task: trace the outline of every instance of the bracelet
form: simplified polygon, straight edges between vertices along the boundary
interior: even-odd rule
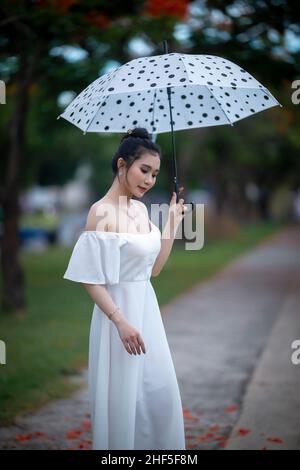
[[[112,316],[114,315],[117,310],[119,310],[119,307],[116,307],[114,311],[110,314],[108,314],[109,321],[110,319],[111,321]]]

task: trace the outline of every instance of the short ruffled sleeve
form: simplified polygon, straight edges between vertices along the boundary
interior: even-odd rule
[[[85,231],[81,233],[73,249],[66,272],[62,278],[77,282],[93,284],[105,284],[109,285],[119,283],[120,269],[120,239],[118,236],[108,232]]]

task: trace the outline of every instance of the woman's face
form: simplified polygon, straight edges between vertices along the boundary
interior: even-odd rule
[[[127,183],[129,184],[129,188],[133,195],[137,197],[141,197],[155,185],[157,176],[160,170],[160,158],[158,154],[153,154],[147,152],[142,155],[139,159],[134,161],[134,162],[127,172]]]

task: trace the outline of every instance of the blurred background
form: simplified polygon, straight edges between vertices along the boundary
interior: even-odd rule
[[[229,59],[245,69],[271,91],[283,107],[275,107],[240,121],[233,126],[220,126],[175,132],[179,183],[185,187],[184,200],[205,204],[205,247],[198,252],[182,252],[183,242],[176,239],[172,255],[160,277],[160,284],[153,280],[161,304],[215,272],[226,263],[285,225],[300,223],[300,108],[297,99],[297,79],[300,61],[300,12],[297,2],[278,1],[160,0],[113,1],[101,0],[11,0],[0,2],[0,79],[6,85],[2,88],[0,122],[0,186],[1,294],[0,338],[7,343],[7,364],[0,367],[0,423],[9,423],[18,412],[31,409],[56,397],[66,396],[76,386],[67,379],[87,364],[87,338],[92,304],[83,290],[62,280],[72,248],[85,223],[88,209],[92,203],[104,196],[112,182],[111,160],[123,135],[117,134],[84,133],[66,121],[57,117],[76,95],[98,77],[135,58],[163,53],[162,40],[167,39],[170,52],[216,55]],[[154,189],[141,200],[149,207],[152,202],[168,202],[173,189],[171,133],[156,137],[163,152],[161,171]],[[176,292],[170,282],[170,275],[181,273]],[[207,256],[205,264],[200,263],[203,255]]]

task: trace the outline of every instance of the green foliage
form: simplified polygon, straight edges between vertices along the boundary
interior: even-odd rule
[[[187,147],[192,154],[186,174],[185,188],[197,188],[201,185],[213,187],[221,185],[224,200],[228,195],[228,184],[243,185],[249,180],[273,189],[283,182],[295,187],[300,185],[299,158],[299,106],[292,105],[290,82],[298,73],[299,52],[276,53],[280,47],[285,51],[285,34],[292,29],[296,35],[299,30],[299,10],[294,3],[271,1],[266,2],[254,1],[251,7],[236,14],[236,1],[205,0],[201,8],[190,10],[195,25],[190,31],[190,40],[186,42],[173,39],[178,17],[165,14],[168,2],[152,2],[158,14],[154,17],[145,11],[145,1],[115,2],[84,0],[27,2],[20,0],[15,2],[3,1],[1,9],[0,74],[7,84],[7,104],[0,116],[0,137],[3,154],[7,157],[9,148],[9,134],[8,125],[17,100],[16,91],[20,62],[26,60],[29,68],[35,64],[36,70],[30,86],[26,134],[25,162],[21,184],[27,186],[33,183],[61,185],[72,178],[78,164],[88,161],[92,166],[92,185],[95,193],[100,194],[111,182],[110,161],[119,144],[120,136],[87,133],[84,137],[80,130],[65,121],[56,119],[62,110],[58,102],[63,92],[78,93],[101,74],[110,59],[121,65],[131,59],[129,45],[132,38],[141,38],[154,47],[153,54],[162,53],[162,40],[167,38],[170,50],[193,54],[216,54],[238,63],[270,89],[283,105],[248,118],[232,126],[222,126],[198,130],[200,146],[194,133],[181,131],[176,133],[177,159],[183,158]],[[172,180],[172,147],[170,133],[158,135],[158,141],[163,150],[163,164],[156,188],[167,189]],[[83,52],[82,57],[71,60],[64,47],[72,47]],[[8,159],[3,157],[0,161],[1,184],[2,186]],[[238,198],[244,197],[241,187]],[[256,29],[260,34],[252,34]]]

